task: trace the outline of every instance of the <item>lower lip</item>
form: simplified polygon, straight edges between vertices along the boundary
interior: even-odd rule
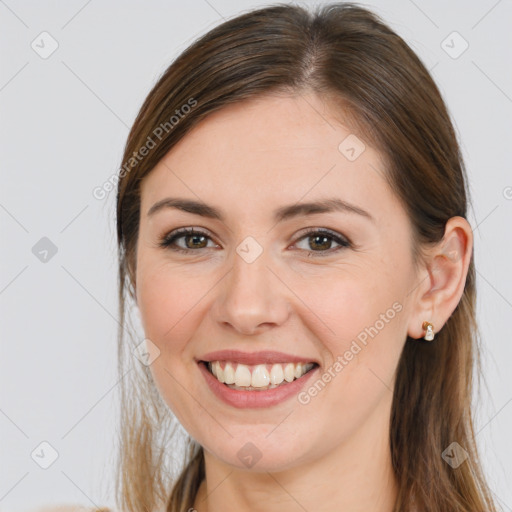
[[[318,366],[311,370],[301,377],[289,383],[283,384],[275,388],[262,391],[244,391],[233,389],[217,380],[208,370],[205,363],[198,363],[200,370],[204,376],[206,381],[210,388],[217,397],[226,403],[234,407],[241,408],[261,408],[273,406],[282,402],[299,393],[301,389],[305,386],[312,376],[318,370]]]

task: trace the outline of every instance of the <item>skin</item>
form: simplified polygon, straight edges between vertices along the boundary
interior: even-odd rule
[[[415,268],[412,257],[412,227],[403,206],[383,178],[384,165],[378,152],[365,140],[366,149],[352,162],[337,147],[353,131],[344,123],[342,115],[313,93],[298,96],[268,95],[226,107],[201,122],[166,155],[142,183],[140,228],[137,252],[136,297],[146,335],[161,351],[150,367],[160,393],[189,434],[204,447],[206,475],[195,502],[196,511],[327,511],[338,510],[391,512],[398,488],[391,467],[388,433],[395,370],[407,336],[423,338],[422,321],[430,321],[438,333],[461,299],[472,249],[472,230],[466,220],[457,216],[448,221],[443,241],[427,251],[425,261]],[[331,367],[365,328],[371,326],[396,303],[402,307],[362,348],[307,405],[294,398],[264,409],[237,409],[218,400],[206,384],[195,359],[213,350],[234,349],[245,351],[276,350],[317,360],[320,364],[319,376]],[[349,212],[318,213],[275,223],[270,215],[277,207],[335,196],[366,210],[374,220]],[[167,197],[182,197],[210,204],[223,211],[225,222],[170,208],[146,215],[152,204]],[[183,237],[175,243],[191,251],[187,255],[157,245],[170,231],[189,226],[208,233],[206,241]],[[342,248],[333,240],[324,245],[312,235],[304,236],[306,228],[327,228],[352,241],[352,247]],[[235,251],[247,235],[255,238],[264,252],[250,264]],[[248,441],[255,445],[262,457],[249,469],[236,455]]]

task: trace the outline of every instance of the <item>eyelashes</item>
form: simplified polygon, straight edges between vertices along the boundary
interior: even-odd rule
[[[215,247],[200,246],[211,241],[211,237],[205,232],[201,230],[193,228],[181,228],[171,232],[163,237],[159,242],[158,246],[163,248],[184,254],[188,254]],[[310,246],[313,239],[313,244],[321,246],[329,245],[334,241],[339,247],[319,250],[298,249],[306,252],[308,257],[319,257],[328,256],[343,249],[352,247],[352,243],[347,238],[340,234],[324,228],[317,228],[308,230],[295,240],[294,245],[304,240]],[[199,244],[196,248],[180,247],[176,242],[181,239],[187,239]]]
[[[174,231],[165,236],[159,243],[159,247],[168,248],[174,251],[185,253],[199,250],[197,249],[180,248],[179,246],[176,246],[176,240],[183,238],[193,237],[200,238],[206,238],[210,239],[209,235],[202,231],[191,228],[183,228]],[[203,247],[198,248],[203,250]]]
[[[343,249],[352,247],[351,242],[345,237],[330,230],[314,228],[302,233],[302,234],[294,243],[294,245],[304,240],[309,246],[312,239],[314,243],[320,245],[320,246],[334,242],[339,245],[338,247],[314,251],[307,249],[300,249],[305,251],[308,257],[318,257],[329,256]]]

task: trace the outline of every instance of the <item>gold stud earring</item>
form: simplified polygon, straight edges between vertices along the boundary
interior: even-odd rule
[[[425,321],[424,323],[423,321],[422,327],[426,332],[425,336],[424,334],[424,339],[428,341],[432,341],[434,338],[434,325],[429,322]]]

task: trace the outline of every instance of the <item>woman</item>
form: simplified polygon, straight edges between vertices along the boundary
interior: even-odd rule
[[[472,370],[478,355],[472,230],[466,218],[468,198],[464,167],[454,130],[441,95],[425,67],[404,41],[371,12],[354,4],[329,4],[312,13],[299,6],[281,4],[243,14],[216,27],[186,49],[166,71],[145,100],[128,138],[118,182],[117,207],[120,316],[119,346],[123,392],[118,491],[120,511],[292,510],[467,511],[496,510],[480,469],[472,426]],[[125,334],[128,300],[139,314],[145,338]],[[175,418],[186,432],[189,445],[182,472],[172,475],[180,459]]]

